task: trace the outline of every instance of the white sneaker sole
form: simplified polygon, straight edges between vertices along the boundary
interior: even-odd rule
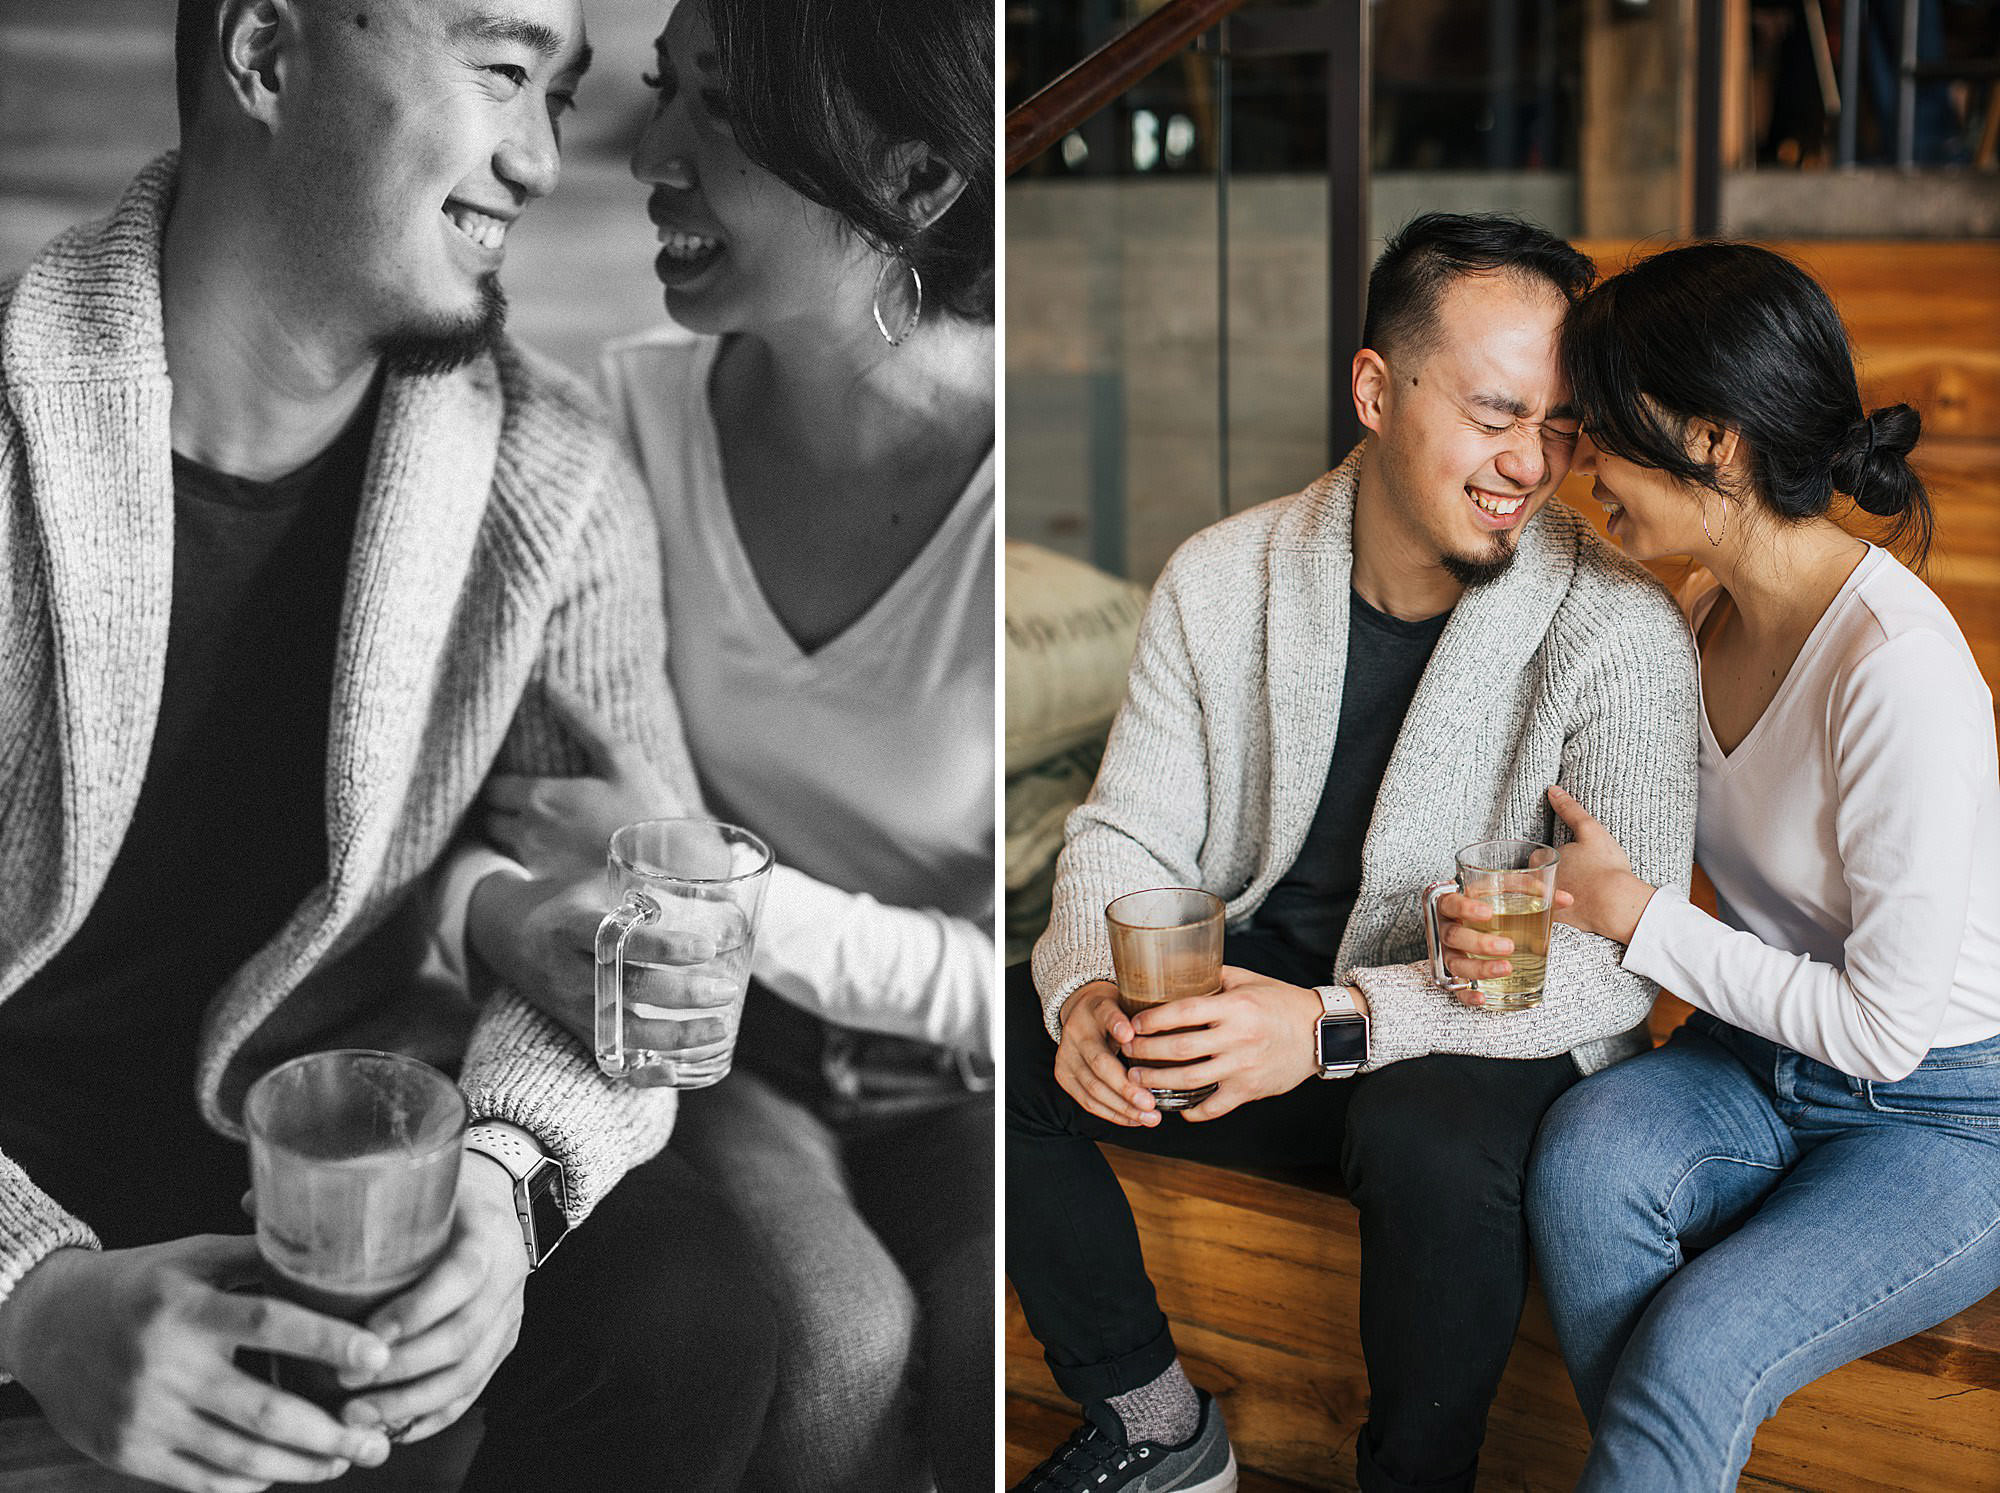
[[[1225,1469],[1201,1483],[1176,1490],[1176,1493],[1236,1493],[1238,1486],[1238,1473],[1232,1446]]]

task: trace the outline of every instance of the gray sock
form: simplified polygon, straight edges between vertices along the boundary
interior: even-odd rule
[[[1166,1371],[1145,1385],[1110,1398],[1109,1403],[1125,1426],[1128,1443],[1150,1441],[1173,1447],[1193,1437],[1199,1422],[1199,1406],[1194,1388],[1177,1358]]]

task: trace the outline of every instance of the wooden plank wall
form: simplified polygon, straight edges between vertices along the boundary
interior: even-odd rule
[[[1845,321],[1856,350],[1864,408],[1903,402],[1919,409],[1925,430],[1912,459],[1929,488],[1938,516],[1937,536],[1926,577],[1958,619],[1991,686],[2000,694],[2000,240],[1927,243],[1862,240],[1771,244],[1802,263],[1828,290]],[[1581,242],[1606,275],[1663,245],[1622,240]],[[1589,480],[1571,476],[1561,493],[1602,528],[1602,510],[1589,498]],[[1871,533],[1869,517],[1846,508],[1856,532]]]

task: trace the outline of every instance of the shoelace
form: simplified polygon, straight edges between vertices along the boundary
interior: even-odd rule
[[[1085,1493],[1106,1480],[1111,1473],[1123,1471],[1136,1462],[1150,1458],[1151,1447],[1134,1448],[1114,1442],[1094,1425],[1086,1424],[1077,1428],[1059,1449],[1035,1469],[1025,1485],[1033,1493]]]

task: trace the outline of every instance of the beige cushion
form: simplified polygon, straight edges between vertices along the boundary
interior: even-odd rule
[[[1009,541],[1006,547],[1006,701],[1005,770],[1009,775],[1025,771],[1071,748],[1104,735],[1123,697],[1127,671],[1147,593],[1143,587],[1108,575],[1083,562],[1023,542]]]

